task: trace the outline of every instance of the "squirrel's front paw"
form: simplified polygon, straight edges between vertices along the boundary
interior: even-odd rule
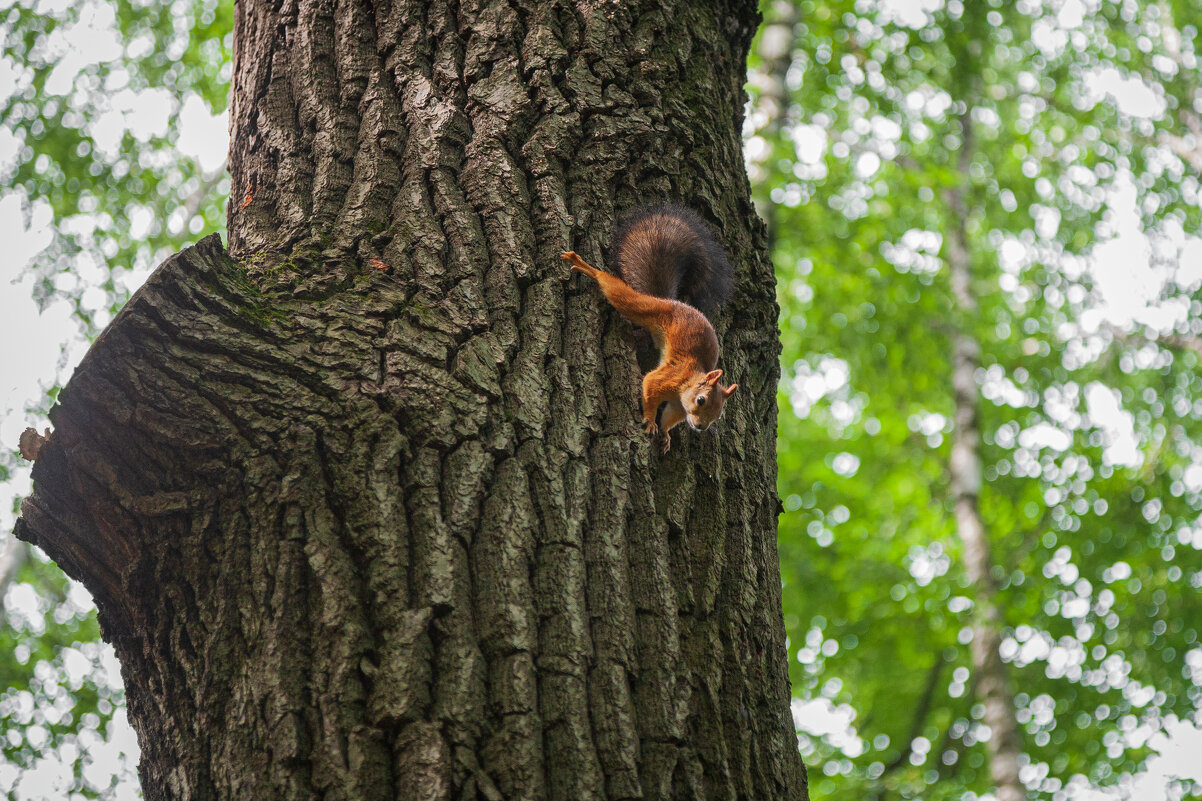
[[[661,456],[665,455],[670,449],[671,445],[670,434],[667,432],[663,432],[658,441],[658,449]]]
[[[654,420],[645,420],[643,422],[643,429],[646,434],[655,435],[659,432],[659,428]]]

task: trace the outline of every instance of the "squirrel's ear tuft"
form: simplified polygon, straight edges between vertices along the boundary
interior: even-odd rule
[[[724,372],[720,370],[714,370],[708,373],[705,378],[705,382],[711,384],[716,384]]]
[[[725,397],[730,397],[734,393],[738,386],[737,384],[732,384],[724,390]]]

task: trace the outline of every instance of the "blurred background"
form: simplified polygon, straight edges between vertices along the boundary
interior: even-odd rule
[[[1202,796],[1202,459],[1202,238],[1202,80],[1197,49],[1202,0],[903,0],[827,2],[767,2],[750,63],[744,156],[777,271],[783,345],[779,433],[780,549],[795,717],[815,799],[991,799],[990,759],[1007,746],[1015,751],[1029,799],[1171,799]],[[162,258],[224,225],[232,4],[199,0],[0,0],[0,394],[0,778],[6,799],[137,798],[137,741],[125,720],[119,669],[99,635],[88,595],[40,556],[7,537],[30,478],[13,449],[23,428],[47,426],[46,411],[90,341]],[[990,704],[1005,712],[1009,733],[986,721]],[[991,690],[993,675],[1003,675],[1011,692]]]

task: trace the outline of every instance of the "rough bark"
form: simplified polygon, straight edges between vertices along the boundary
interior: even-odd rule
[[[954,327],[952,335],[953,358],[954,428],[949,470],[957,533],[963,545],[965,570],[971,584],[974,606],[973,637],[971,647],[975,691],[984,707],[984,721],[992,733],[987,743],[991,776],[1000,801],[1023,801],[1027,793],[1019,777],[1020,736],[1008,670],[1000,655],[1002,623],[988,535],[979,511],[979,497],[983,482],[978,421],[979,390],[975,375],[980,366],[980,347],[964,324]],[[953,298],[960,321],[972,320],[978,309],[972,286],[972,260],[966,224],[971,212],[963,188],[954,188],[947,193],[953,222],[946,252]],[[967,177],[972,155],[971,118],[965,113],[960,119],[963,140],[960,152],[960,173]]]
[[[229,256],[214,236],[164,263],[101,336],[61,395],[18,529],[94,592],[104,632],[122,660],[130,717],[144,749],[140,773],[147,799],[795,799],[807,796],[790,713],[775,536],[776,307],[761,227],[752,213],[739,145],[744,57],[756,19],[753,3],[540,4],[303,1],[237,4]],[[557,254],[571,248],[599,265],[616,215],[644,200],[672,197],[688,203],[714,224],[737,266],[736,298],[718,320],[725,370],[742,388],[716,434],[686,434],[661,461],[639,431],[637,339],[588,283],[573,282]]]

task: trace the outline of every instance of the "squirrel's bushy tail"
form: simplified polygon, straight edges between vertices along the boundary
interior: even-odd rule
[[[710,316],[730,298],[733,286],[733,271],[725,252],[706,223],[692,210],[671,204],[662,204],[642,208],[623,218],[618,225],[611,252],[616,261],[619,276],[637,291],[654,296],[682,300]]]

